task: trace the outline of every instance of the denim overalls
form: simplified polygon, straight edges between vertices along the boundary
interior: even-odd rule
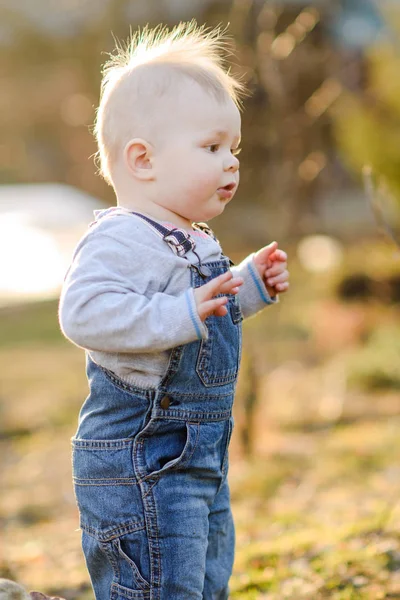
[[[233,428],[232,407],[241,351],[241,312],[237,296],[229,296],[228,314],[222,317],[211,316],[206,320],[209,336],[207,341],[197,341],[172,349],[167,371],[157,389],[143,389],[124,382],[113,373],[94,363],[87,353],[87,370],[90,392],[81,410],[78,430],[73,442],[73,470],[75,491],[81,519],[82,543],[87,565],[97,600],[226,600],[229,594],[228,583],[233,566],[235,537],[227,478],[228,462],[228,447]],[[201,275],[197,265],[190,265],[192,286],[197,287],[226,271],[230,265],[229,259],[222,255],[219,261],[203,264],[207,276]]]

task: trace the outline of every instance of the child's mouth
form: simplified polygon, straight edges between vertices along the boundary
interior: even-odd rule
[[[225,199],[229,199],[231,198],[236,187],[236,183],[231,183],[223,187],[218,188],[217,193],[220,197],[221,198]]]

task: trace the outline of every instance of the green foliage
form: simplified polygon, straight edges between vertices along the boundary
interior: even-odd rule
[[[400,67],[400,58],[397,47],[386,45],[377,45],[368,52],[364,59],[368,81],[365,93],[345,91],[338,103],[333,119],[334,130],[339,150],[345,163],[359,176],[365,165],[370,165],[374,171],[382,177],[400,198],[400,86],[398,74]]]
[[[400,450],[399,421],[392,417],[363,421],[368,397],[353,422],[303,434],[300,430],[281,431],[274,445],[248,463],[232,460],[230,470],[231,495],[237,535],[236,561],[231,584],[231,600],[267,599],[272,600],[379,599],[395,593],[400,569],[400,515],[396,509],[398,496],[398,470],[396,459]],[[89,600],[91,595],[77,531],[78,523],[70,479],[70,452],[69,439],[73,432],[79,405],[86,393],[81,352],[74,347],[57,344],[37,345],[32,340],[29,349],[17,346],[3,349],[0,354],[6,396],[0,398],[0,407],[28,430],[38,419],[42,424],[23,437],[3,438],[2,455],[9,457],[3,471],[3,492],[0,516],[7,525],[5,541],[7,559],[0,566],[1,572],[32,587],[72,600]],[[14,364],[18,364],[18,381],[8,373]],[[45,316],[46,311],[37,312],[30,307],[31,317]],[[275,435],[269,423],[265,438]],[[24,400],[32,396],[35,400],[31,404]],[[45,366],[37,378],[39,365]]]
[[[367,390],[375,391],[381,389],[400,389],[400,372],[399,368],[400,358],[400,327],[392,326],[381,326],[372,332],[366,344],[352,353],[349,357],[347,365],[348,381],[351,386]]]
[[[58,342],[63,343],[64,339],[59,329],[57,311],[58,303],[53,300],[49,301],[36,302],[0,308],[0,348],[17,345],[24,345],[38,342],[49,343]]]

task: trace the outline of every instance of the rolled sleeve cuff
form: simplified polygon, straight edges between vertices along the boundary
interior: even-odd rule
[[[208,330],[205,324],[201,320],[198,313],[196,302],[194,296],[194,291],[192,287],[186,291],[185,296],[186,304],[192,328],[198,340],[208,340]]]
[[[271,297],[268,292],[263,280],[260,275],[255,265],[253,258],[248,262],[247,266],[251,276],[252,280],[263,303],[268,304],[273,304],[278,303],[279,299],[278,295],[274,297]]]
[[[241,264],[231,269],[235,276],[241,276],[244,282],[239,291],[239,300],[244,318],[246,318],[262,310],[265,306],[275,304],[279,302],[279,297],[278,295],[273,298],[270,296],[254,262],[254,253],[246,258]]]

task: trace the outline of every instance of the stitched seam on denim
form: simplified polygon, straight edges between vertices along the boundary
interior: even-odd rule
[[[155,502],[153,494],[149,492],[142,495],[144,511],[146,523],[146,530],[149,547],[151,574],[151,582],[152,584],[154,578],[154,585],[159,588],[162,580],[162,569],[160,547],[158,532],[157,514]],[[155,567],[153,557],[156,559],[158,566],[158,579],[156,579],[155,572]],[[153,543],[152,536],[149,536],[149,529],[151,535],[154,531],[155,540],[155,544]],[[140,489],[143,490],[146,484],[143,484]]]
[[[225,420],[231,415],[231,410],[226,411],[218,413],[206,413],[191,411],[174,411],[173,415],[172,413],[165,414],[161,412],[154,411],[153,416],[164,420],[172,419],[183,420],[193,419],[202,422],[206,420],[214,421]]]
[[[83,531],[100,542],[107,542],[119,537],[130,533],[134,533],[145,529],[145,525],[144,521],[133,522],[119,525],[105,530],[104,531],[100,531],[86,524],[81,520],[80,522],[80,526]]]
[[[154,475],[155,481],[150,485],[149,489],[144,492],[143,497],[144,498],[151,492],[153,488],[158,482],[161,476],[157,475],[155,477]],[[147,485],[150,481],[145,479],[145,478],[141,481],[146,481],[146,483]]]
[[[103,372],[109,380],[110,380],[119,388],[130,393],[136,394],[140,396],[144,396],[144,399],[148,400],[149,399],[151,400],[154,395],[156,388],[141,388],[130,383],[126,382],[104,367],[100,365],[98,366]]]
[[[197,356],[196,365],[196,372],[204,384],[204,382],[200,374],[203,368],[204,362],[211,357],[212,349],[213,337],[215,329],[215,325],[213,323],[212,318],[207,325],[209,333],[207,340],[201,340],[199,351]]]
[[[144,598],[150,598],[150,594],[151,590],[140,590],[136,591],[130,590],[121,585],[113,582],[111,586],[112,590],[112,599],[123,596],[129,600],[133,600],[137,599],[140,600]],[[114,595],[115,592],[115,597]]]
[[[224,267],[228,267],[228,269],[230,265],[229,262],[229,258],[220,258],[219,260],[209,261],[211,262],[200,263],[203,265],[207,265],[207,267],[209,267],[217,269],[223,269]],[[195,271],[193,275],[198,281],[203,282],[203,278]]]
[[[74,476],[75,481],[76,480],[80,480],[101,481],[106,481],[110,480],[115,481],[124,481],[126,482],[131,481],[135,481],[136,480],[131,477],[104,477],[100,478],[82,477]]]
[[[196,434],[196,436],[192,450],[190,454],[187,458],[186,463],[187,464],[189,463],[193,455],[198,443],[200,430],[200,424],[199,422],[195,423],[190,423],[190,422],[187,424],[192,425],[197,425]]]
[[[210,267],[220,268],[228,266],[229,268],[229,258],[225,257],[220,259],[216,261],[204,262],[202,262],[202,265],[206,265]],[[199,281],[202,281],[202,278],[196,273],[193,274],[198,278]]]
[[[202,340],[199,350],[195,369],[197,374],[205,387],[214,387],[227,384],[232,383],[236,380],[238,372],[238,365],[230,369],[226,370],[224,375],[209,374],[207,370],[212,360],[212,335],[215,327],[212,323],[208,325],[210,331],[208,340]]]
[[[151,590],[147,590],[133,591],[126,588],[118,584],[113,583],[111,592],[112,596],[111,595],[111,600],[116,600],[120,598],[125,598],[128,600],[142,600],[149,599]]]
[[[119,579],[120,577],[120,573],[118,561],[116,561],[115,556],[113,552],[110,552],[110,547],[109,549],[110,542],[106,541],[108,542],[101,541],[97,539],[98,542],[104,553],[108,558],[110,562],[114,572],[114,579]]]
[[[112,485],[116,486],[125,485],[138,485],[138,482],[136,480],[127,478],[123,480],[120,479],[118,480],[111,478],[96,479],[77,477],[73,477],[73,482],[74,480],[75,485],[84,486],[107,486]]]
[[[172,411],[168,414],[158,414],[157,411],[154,414],[155,417],[163,420],[174,419],[183,420],[185,421],[189,419],[199,420],[206,419],[214,419],[219,420],[228,418],[231,414],[231,409],[221,412],[211,412],[191,411],[187,410],[177,411]]]
[[[208,376],[207,369],[209,365],[208,363],[211,362],[212,357],[210,356],[206,356],[204,353],[200,361],[203,365],[199,365],[198,370],[199,372]],[[213,380],[222,380],[232,376],[232,375],[236,376],[237,370],[237,366],[236,366],[229,369],[225,370],[226,375],[211,375],[209,376],[213,378]]]
[[[169,359],[166,371],[159,385],[159,389],[169,384],[170,380],[174,377],[178,369],[179,364],[183,351],[182,345],[177,347],[173,348],[169,355]]]
[[[198,339],[202,339],[202,337],[200,329],[195,315],[194,312],[189,293],[188,289],[185,293],[185,296],[191,320],[196,332]]]
[[[215,394],[207,393],[186,393],[178,391],[174,391],[173,387],[169,388],[160,388],[163,394],[170,395],[174,397],[181,397],[194,399],[194,398],[198,399],[207,400],[216,400],[226,398],[232,396],[232,391],[223,394],[219,393]]]
[[[135,577],[137,581],[137,585],[139,586],[142,591],[147,591],[150,587],[150,583],[145,580],[142,576],[134,560],[133,560],[126,554],[122,548],[120,538],[115,538],[115,544],[117,548],[120,558],[126,560],[134,573],[134,577]]]
[[[256,286],[260,296],[264,302],[264,303],[268,304],[271,303],[271,299],[267,297],[263,289],[262,288],[260,283],[255,272],[254,273],[254,268],[252,264],[249,262],[248,264],[248,268],[250,272],[252,279]]]
[[[207,377],[205,377],[206,373],[203,369],[196,369],[197,373],[203,384],[207,387],[215,387],[217,386],[231,384],[235,382],[237,375],[236,373],[222,377],[210,376],[207,373]]]
[[[237,371],[237,367],[234,367],[225,371],[226,375],[208,375],[208,373],[205,367],[200,367],[199,372],[206,376],[212,377],[213,382],[214,381],[222,381],[233,376],[234,378],[236,375]]]
[[[201,344],[197,361],[196,370],[200,377],[200,374],[208,378],[208,383],[211,381],[218,382],[216,381],[222,382],[229,378],[233,376],[236,377],[237,373],[237,366],[231,368],[226,370],[224,375],[211,374],[210,376],[207,371],[207,370],[212,360],[212,352],[207,349],[206,345],[208,341]]]
[[[110,480],[110,482],[108,483],[83,483],[80,481],[74,481],[75,485],[78,486],[82,487],[86,486],[86,487],[90,486],[93,487],[100,486],[98,487],[109,486],[114,486],[119,485],[124,486],[122,485],[128,486],[133,485],[137,485],[137,482],[125,483],[120,483],[116,484],[115,481]]]
[[[72,439],[72,446],[77,449],[108,451],[109,450],[115,451],[116,450],[125,450],[129,448],[133,443],[133,439],[121,440],[94,440]]]
[[[170,420],[191,421],[195,422],[200,421],[204,418],[208,418],[227,419],[232,413],[232,408],[222,411],[212,411],[206,412],[199,410],[177,410],[179,409],[159,410],[155,409],[152,414],[151,423],[164,422]],[[148,430],[144,433],[148,434]]]
[[[141,492],[144,515],[145,523],[145,527],[149,550],[151,575],[150,578],[150,583],[158,589],[162,580],[162,570],[157,518],[156,507],[153,495],[149,491],[146,494],[146,483],[142,483],[139,488]],[[135,443],[133,450],[133,461],[136,477],[139,478],[144,466],[143,455],[143,438]],[[159,599],[159,590],[155,589],[156,595],[153,596],[154,600]],[[153,531],[155,535],[155,542],[152,537]],[[157,565],[158,570],[156,570],[155,561]]]

